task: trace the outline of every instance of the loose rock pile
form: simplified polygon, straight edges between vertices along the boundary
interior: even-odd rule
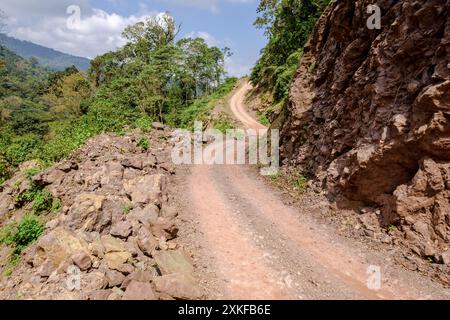
[[[92,139],[68,159],[33,177],[32,184],[48,189],[53,197],[62,200],[62,209],[57,215],[42,217],[47,221],[44,233],[34,244],[22,252],[21,261],[9,277],[3,277],[0,289],[0,299],[92,299],[113,300],[200,299],[202,294],[194,275],[194,268],[189,255],[180,248],[175,241],[179,230],[174,223],[178,211],[171,205],[168,192],[175,169],[169,157],[171,144],[167,139],[170,133],[162,127],[147,136],[151,146],[147,152],[138,147],[139,133],[123,136],[103,135]],[[4,184],[0,191],[0,220],[2,227],[17,219],[23,212],[15,210],[17,195],[30,187],[23,172]],[[5,268],[10,249],[3,245],[0,252],[0,268]],[[15,187],[19,178],[23,183],[18,191]]]

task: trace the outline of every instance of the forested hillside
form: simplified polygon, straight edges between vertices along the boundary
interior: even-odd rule
[[[34,58],[42,65],[50,68],[56,71],[61,71],[73,65],[77,67],[80,70],[87,70],[90,66],[90,62],[88,58],[78,57],[60,52],[43,46],[32,43],[33,42],[19,40],[0,33],[0,43],[21,57],[28,59]]]
[[[314,28],[316,22],[325,8],[330,2],[330,0],[261,0],[258,9],[259,16],[254,24],[258,28],[265,30],[265,34],[268,39],[268,43],[262,51],[259,59],[252,71],[250,80],[259,90],[265,94],[268,110],[266,110],[269,116],[286,102],[292,82],[292,77],[297,68],[299,60],[303,54],[303,49],[309,38]],[[316,68],[312,64],[311,69]]]
[[[203,39],[188,38],[175,41],[179,29],[171,17],[164,16],[129,26],[123,33],[128,42],[124,47],[95,58],[88,72],[84,73],[74,67],[52,74],[38,65],[34,59],[27,61],[1,46],[1,86],[0,99],[1,103],[0,144],[0,181],[6,179],[19,164],[29,159],[40,159],[45,166],[61,159],[83,144],[88,138],[105,131],[122,132],[127,128],[137,128],[148,129],[154,120],[175,125],[189,126],[196,117],[212,107],[211,100],[218,99],[233,88],[236,79],[225,80],[224,58],[230,51],[208,46]]]

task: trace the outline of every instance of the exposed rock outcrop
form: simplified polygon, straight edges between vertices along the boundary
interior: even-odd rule
[[[9,277],[2,277],[0,284],[0,299],[64,299],[123,300],[184,299],[197,299],[202,297],[202,292],[195,278],[193,264],[188,255],[175,242],[178,230],[174,223],[178,211],[171,202],[169,192],[172,174],[176,174],[170,158],[172,142],[166,138],[171,134],[166,127],[158,126],[156,130],[146,134],[134,133],[122,137],[105,134],[92,139],[68,159],[33,177],[31,183],[25,176],[24,171],[3,185],[0,194],[1,209],[0,214],[0,227],[5,226],[18,219],[20,213],[16,204],[18,194],[33,184],[50,191],[53,197],[60,199],[62,206],[60,213],[50,213],[39,218],[47,222],[43,235],[31,246],[22,253],[20,262]],[[0,273],[6,267],[10,249],[5,245],[0,245]],[[137,145],[140,138],[149,139],[151,146],[147,152]],[[20,179],[22,187],[18,188],[17,179]]]
[[[449,14],[450,2],[446,0],[430,0],[426,1],[406,0],[395,1],[391,0],[376,1],[382,12],[381,29],[368,30],[367,19],[372,15],[367,13],[367,7],[375,1],[334,1],[319,21],[302,58],[295,76],[282,132],[282,154],[286,165],[298,166],[322,183],[334,199],[346,199],[380,206],[382,210],[382,225],[398,224],[422,256],[435,256],[437,260],[447,250],[450,233],[450,22]]]

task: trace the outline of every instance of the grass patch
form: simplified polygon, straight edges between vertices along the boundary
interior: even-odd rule
[[[260,123],[265,126],[267,127],[271,125],[270,121],[267,116],[266,113],[261,112],[257,112],[259,113],[257,114],[259,123]]]
[[[10,247],[11,251],[8,263],[3,272],[3,276],[8,277],[10,276],[20,261],[22,251],[31,245],[41,236],[44,231],[44,225],[39,218],[33,215],[24,215],[20,221],[12,223],[0,229],[0,244],[2,244]]]
[[[140,139],[137,145],[139,147],[144,151],[147,151],[150,147],[150,140],[147,138],[144,137]]]
[[[216,107],[218,103],[233,91],[239,79],[235,78],[228,78],[213,94],[197,99],[188,107],[167,116],[167,123],[174,127],[193,130],[195,121],[208,122],[208,118],[212,111]]]
[[[54,199],[52,202],[52,206],[50,210],[50,213],[56,214],[59,213],[62,207],[62,203],[60,199]]]
[[[44,225],[39,219],[39,218],[33,215],[24,215],[21,220],[17,223],[13,223],[6,226],[0,229],[0,244],[3,244],[9,246],[13,249],[13,253],[11,257],[11,261],[13,261],[20,255],[22,251],[36,241],[40,237],[44,230]]]
[[[37,168],[32,168],[27,170],[26,169],[25,175],[27,178],[27,179],[31,181],[33,178],[35,176],[40,173],[41,169]]]
[[[44,212],[54,212],[57,208],[61,206],[60,200],[56,201],[48,190],[41,188],[33,184],[30,189],[17,196],[16,201],[19,207],[23,207],[25,204],[32,203],[32,207],[34,214],[40,215]]]
[[[146,114],[141,114],[136,120],[134,124],[135,128],[141,129],[144,132],[148,132],[150,131],[152,127],[153,119],[149,116]]]
[[[297,170],[295,170],[288,172],[284,172],[280,170],[278,172],[268,177],[272,180],[273,184],[274,183],[280,188],[286,189],[290,190],[292,195],[303,194],[307,189],[307,185],[308,181],[307,177]]]
[[[132,206],[125,206],[123,209],[123,214],[128,215],[131,211],[133,209]]]
[[[390,224],[387,229],[388,229],[388,232],[395,232],[397,229],[398,228],[394,225]]]

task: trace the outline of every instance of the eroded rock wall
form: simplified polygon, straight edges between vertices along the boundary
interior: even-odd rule
[[[402,224],[405,231],[412,230],[421,239],[420,243],[431,243],[436,249],[445,246],[450,236],[450,58],[450,0],[405,0],[363,1],[343,0],[333,2],[318,23],[295,75],[285,122],[282,131],[282,155],[286,165],[300,167],[321,182],[334,198],[343,198],[381,206],[383,224]],[[382,10],[382,29],[370,31],[367,26],[367,6],[375,2]],[[428,228],[417,228],[417,223],[425,223]]]

